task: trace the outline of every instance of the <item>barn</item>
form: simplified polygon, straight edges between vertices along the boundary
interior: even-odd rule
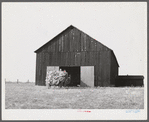
[[[35,85],[46,85],[45,81],[46,75],[47,70],[60,70],[58,69],[66,70],[71,77],[71,85],[74,86],[80,85],[81,86],[87,86],[91,87],[102,86],[111,86],[115,85],[115,80],[118,75],[118,71],[119,65],[117,61],[116,57],[113,51],[109,48],[98,41],[94,39],[87,34],[75,27],[71,25],[69,27],[64,30],[48,42],[35,51],[36,55],[36,78]]]

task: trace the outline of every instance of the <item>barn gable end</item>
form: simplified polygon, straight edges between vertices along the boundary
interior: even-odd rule
[[[35,51],[35,53],[37,53],[41,51],[43,50],[41,49],[47,49],[49,53],[50,52],[72,52],[77,51],[75,52],[86,51],[93,51],[108,50],[112,50],[101,43],[97,41],[91,37],[87,34],[82,31],[71,25],[72,26],[70,26],[64,30],[59,34],[52,39],[48,42]]]

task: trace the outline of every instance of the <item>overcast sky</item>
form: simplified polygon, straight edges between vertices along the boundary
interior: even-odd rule
[[[25,82],[29,79],[30,81],[35,82],[35,76],[36,54],[33,52],[51,39],[72,24],[76,27],[102,43],[114,51],[120,66],[119,71],[119,75],[126,74],[145,75],[147,67],[146,61],[147,49],[147,2],[116,2],[97,2],[71,3],[66,2],[60,3],[33,3],[8,3],[3,2],[2,5],[2,71],[3,75],[2,80],[6,79],[11,81],[15,81],[18,79],[23,82]]]

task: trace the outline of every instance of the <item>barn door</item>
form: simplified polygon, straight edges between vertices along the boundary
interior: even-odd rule
[[[59,70],[59,66],[47,66],[47,71],[51,71],[55,70],[55,71]]]
[[[49,71],[54,71],[52,70],[58,71],[59,70],[59,66],[47,66],[46,77],[47,77]],[[46,84],[47,86],[47,83]]]
[[[94,66],[81,66],[81,79],[80,86],[85,86],[94,87]]]

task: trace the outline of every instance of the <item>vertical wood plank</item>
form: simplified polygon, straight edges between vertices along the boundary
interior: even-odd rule
[[[51,45],[49,45],[48,48],[48,52],[51,52]]]
[[[56,66],[56,52],[53,52],[53,57],[52,62],[53,60],[53,66]]]
[[[69,44],[70,46],[69,41],[68,36],[69,38],[68,32],[65,36],[66,46],[65,44],[66,48],[66,52],[69,52],[70,48],[69,50],[70,47]]]
[[[77,42],[76,33],[76,29],[73,29],[73,52],[76,52],[77,50]]]
[[[81,35],[79,31],[78,31],[77,35],[78,33],[78,52],[82,51],[81,50],[81,36],[80,38]]]
[[[70,61],[68,54],[68,52],[66,52],[65,55],[66,56],[65,59],[65,65],[68,66],[69,66],[69,59]]]
[[[101,61],[102,61],[101,58],[102,60],[101,55],[103,53],[99,52],[98,53],[98,63],[99,61],[98,68],[98,86],[102,86],[102,71],[103,69]]]
[[[71,65],[74,66],[75,66],[75,53],[73,52],[71,52]]]
[[[90,66],[89,63],[89,52],[85,52],[85,62],[86,66]]]
[[[81,53],[79,52],[75,52],[75,66],[80,66],[81,62]]]
[[[89,36],[87,34],[86,38],[87,36],[86,41],[86,51],[90,51],[91,50],[90,47],[90,42],[91,44]]]
[[[100,51],[102,50],[102,45],[99,43],[97,43],[97,49],[95,50]]]
[[[84,36],[83,41],[84,45],[83,43],[84,49],[84,51],[87,51],[87,37],[85,33]]]
[[[72,41],[72,49],[74,53],[76,50],[76,46],[75,33],[75,29],[73,29],[72,34],[73,34]]]
[[[63,65],[64,60],[63,62],[64,59],[63,56],[63,52],[61,52],[61,63],[60,63],[62,67]]]
[[[49,66],[53,65],[52,64],[52,53],[50,51],[49,56]]]
[[[96,71],[94,73],[95,75],[94,83],[96,87],[97,85],[97,66],[96,65],[94,70]]]
[[[92,39],[90,37],[90,51],[94,51],[94,43]]]
[[[68,66],[72,65],[71,64],[71,52],[68,52]]]
[[[96,65],[96,52],[97,51],[93,52],[93,65]]]
[[[81,52],[81,66],[84,66],[85,64],[85,52]]]
[[[97,41],[94,41],[95,47],[94,51],[97,51]]]
[[[55,52],[55,40],[53,40],[53,44],[52,45],[53,49],[52,52]]]
[[[59,43],[59,52],[61,52],[61,37],[58,39]]]
[[[81,43],[81,49],[79,50],[84,51],[84,36],[82,32],[80,35],[81,37],[81,41],[80,39]]]
[[[57,54],[58,62],[57,60],[58,63],[58,67],[61,63],[61,52],[58,52]]]
[[[90,51],[96,51],[97,49],[96,50],[97,45],[96,47],[96,41],[91,38],[90,39]]]
[[[59,40],[57,38],[55,41],[55,52],[58,52],[59,50]]]
[[[64,48],[63,52],[66,52],[67,49],[66,44],[66,34],[63,34],[63,41],[64,39],[63,43],[64,47],[62,48]]]
[[[78,30],[76,28],[75,31],[75,52],[80,52],[80,44],[81,46],[80,39],[80,34]]]
[[[39,73],[38,71],[39,75],[38,73],[39,77],[39,85],[41,81],[41,62],[40,60],[39,65]],[[40,52],[39,55],[40,56],[39,58],[41,61],[41,57]]]
[[[67,59],[66,58],[66,53],[64,51],[63,56],[63,65],[64,67]]]
[[[51,62],[51,66],[53,66],[53,61],[54,63],[53,57],[53,53],[51,53],[50,57],[51,55],[51,60],[50,58]]]
[[[38,61],[39,61],[38,57],[39,57],[37,53],[36,56],[36,73],[35,77],[36,75],[35,80],[35,85],[39,84],[38,83],[38,69],[39,71],[38,66],[39,66]]]
[[[110,65],[110,51],[107,50],[106,53],[107,51],[107,55],[106,59],[107,65],[106,66],[107,72],[106,70],[107,74],[106,80],[107,82],[107,86],[110,86],[110,68],[111,70]]]
[[[42,53],[42,66],[41,71],[42,69],[41,78],[41,85],[45,84],[44,83],[44,54],[43,49],[41,55]]]
[[[70,30],[69,35],[70,47],[70,52],[73,52],[73,45],[74,47],[73,42],[73,30],[74,29]]]
[[[64,36],[62,34],[61,41],[61,52],[64,52]]]

